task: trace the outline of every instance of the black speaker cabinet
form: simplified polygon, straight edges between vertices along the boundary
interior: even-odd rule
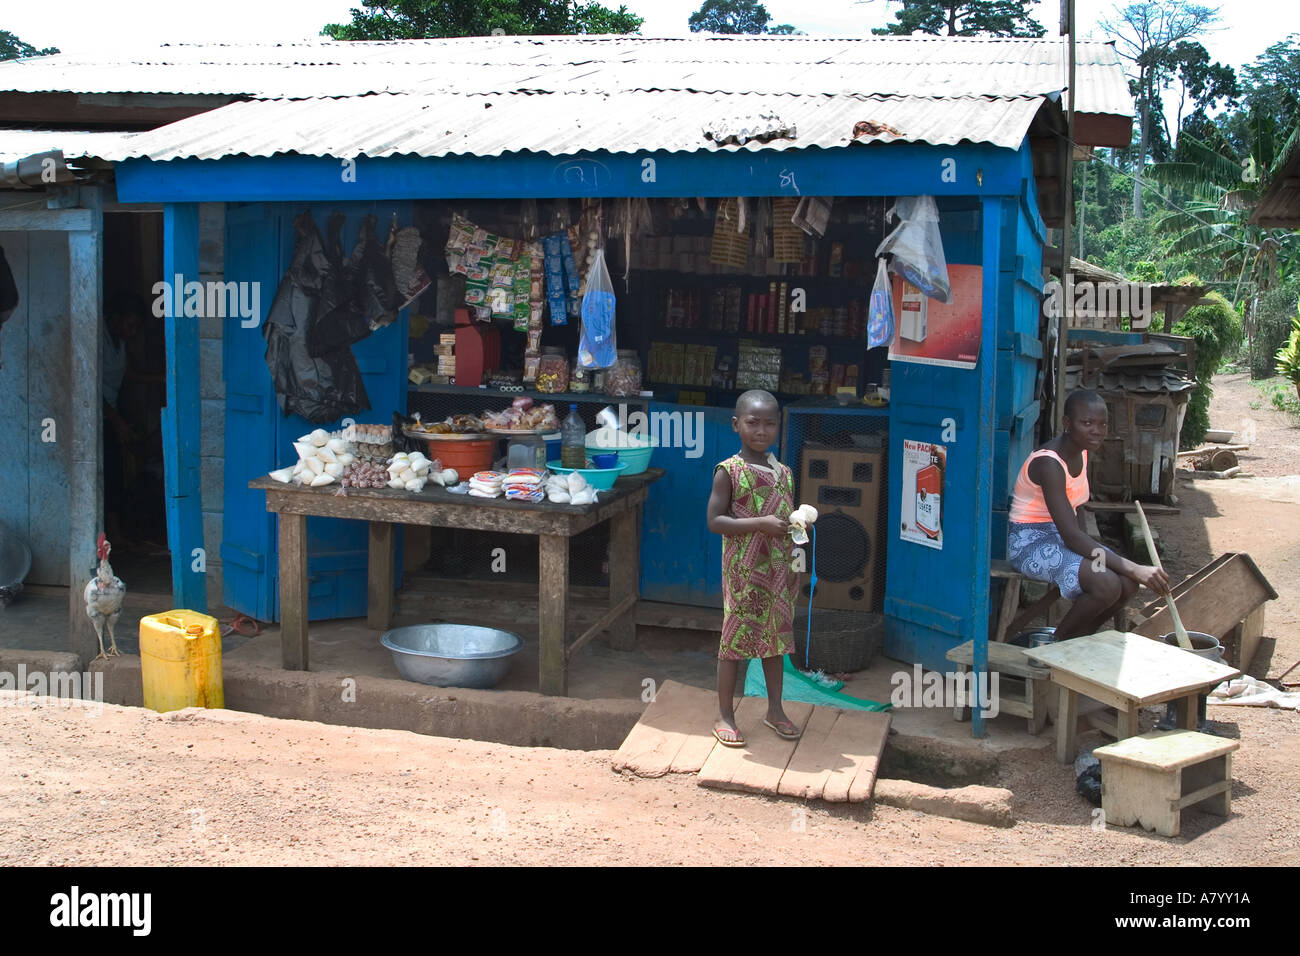
[[[839,449],[807,443],[802,447],[798,504],[809,503],[818,509],[819,517],[816,523],[816,568],[818,583],[813,603],[814,608],[862,611],[875,611],[882,602],[876,586],[876,566],[883,556],[879,554],[879,510],[882,505],[881,490],[887,481],[883,451],[872,449]],[[809,574],[800,578],[800,595],[806,601],[809,588]]]

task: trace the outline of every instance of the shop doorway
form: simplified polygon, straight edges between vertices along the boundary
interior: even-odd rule
[[[121,212],[104,214],[104,300],[102,397],[103,442],[105,534],[112,546],[111,565],[133,593],[171,594],[172,574],[167,538],[161,411],[166,403],[166,352],[164,319],[153,315],[153,285],[163,278],[163,216],[156,212]]]

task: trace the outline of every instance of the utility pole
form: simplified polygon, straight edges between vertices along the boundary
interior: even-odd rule
[[[1076,53],[1075,48],[1075,0],[1061,0],[1060,32],[1066,39],[1068,61],[1066,134],[1061,165],[1062,224],[1060,248],[1061,258],[1061,284],[1065,287],[1071,264],[1070,244],[1075,122]],[[1058,317],[1056,380],[1053,422],[1058,432],[1063,426],[1067,340],[1066,308],[1062,308]]]

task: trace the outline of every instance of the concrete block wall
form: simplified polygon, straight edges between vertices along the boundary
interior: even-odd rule
[[[223,499],[225,387],[223,373],[223,328],[225,320],[213,316],[200,319],[201,484],[203,531],[206,566],[207,603],[210,611],[222,606],[222,585],[221,546],[223,531]],[[199,208],[199,256],[200,282],[224,282],[225,203],[200,203]]]

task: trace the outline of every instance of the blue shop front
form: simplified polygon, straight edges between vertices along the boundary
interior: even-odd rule
[[[422,96],[428,119],[412,120],[401,96],[239,103],[136,137],[126,157],[114,157],[119,199],[165,205],[166,277],[198,278],[199,203],[224,203],[224,279],[275,291],[292,262],[303,211],[324,235],[341,212],[341,248],[352,249],[366,220],[421,231],[433,284],[386,325],[352,346],[370,407],[323,424],[390,423],[394,412],[431,418],[503,408],[519,395],[578,409],[589,428],[604,405],[643,415],[660,440],[652,464],[666,470],[645,503],[641,528],[641,595],[649,600],[720,607],[721,543],[706,530],[704,512],[714,465],[737,449],[730,416],[740,390],[766,386],[784,408],[779,455],[797,475],[798,497],[819,507],[816,606],[884,615],[886,656],[940,670],[951,646],[975,638],[980,669],[990,613],[990,561],[1003,555],[1009,491],[1017,468],[1035,444],[1043,402],[1040,322],[1047,206],[1059,213],[1057,165],[1065,127],[1058,97],[1038,84],[1016,95],[781,97],[779,121],[767,112],[755,124],[733,123],[741,97],[705,96],[686,114],[693,93],[569,94],[563,111],[585,119],[563,135],[538,120],[536,98],[515,94]],[[474,300],[442,263],[453,223],[465,221],[494,236],[526,240],[574,226],[577,243],[604,249],[616,293],[618,346],[641,372],[635,395],[590,381],[547,392],[528,366],[540,346],[576,354],[577,323],[548,321],[532,341],[526,321],[488,317],[495,345],[455,363],[484,362],[480,388],[437,361],[457,311],[473,313]],[[277,620],[276,519],[248,481],[294,461],[292,441],[318,424],[280,410],[261,328],[274,296],[266,292],[255,321],[231,318],[224,327],[223,603],[261,620]],[[168,502],[173,555],[187,555],[202,536],[203,480],[200,474],[197,334],[182,316],[168,316]],[[867,348],[867,323],[880,243],[899,223],[886,215],[902,197],[932,198],[952,301],[926,296],[892,275],[888,280],[897,329],[891,346]],[[360,523],[313,518],[307,523],[312,620],[365,615],[367,533]],[[174,591],[182,606],[204,606],[203,572],[177,560]],[[1094,146],[1119,137],[1106,126],[1093,133]],[[233,146],[210,147],[223,128]]]

